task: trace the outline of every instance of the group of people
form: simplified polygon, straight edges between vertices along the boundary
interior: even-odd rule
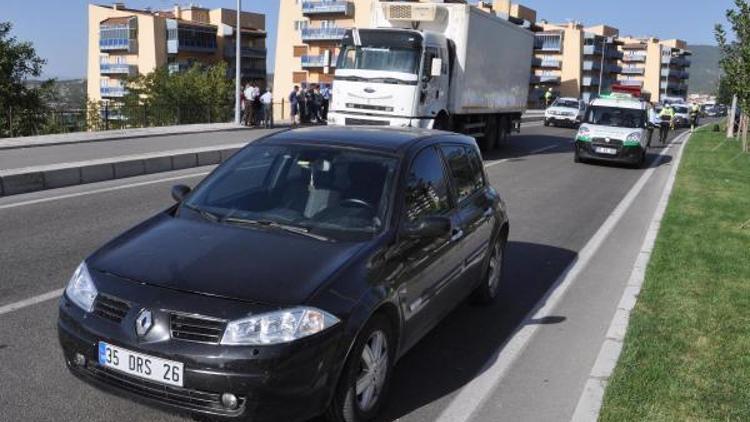
[[[659,139],[661,143],[665,143],[670,129],[674,130],[675,124],[675,111],[671,104],[667,103],[663,107],[656,117],[657,117],[657,121],[651,123],[658,123],[660,128]],[[700,112],[700,106],[695,103],[690,106],[689,112],[690,128],[691,133],[695,130]],[[651,137],[649,134],[649,145]]]
[[[308,88],[301,88],[296,84],[287,98],[291,106],[290,110],[291,124],[294,128],[297,124],[311,123],[324,124],[327,120],[327,115],[331,97],[331,93],[330,88],[326,86],[314,85]]]
[[[271,91],[268,87],[262,95],[261,90],[256,82],[251,82],[246,84],[242,94],[242,100],[243,116],[242,121],[245,126],[273,128],[273,111],[272,107],[273,99]]]

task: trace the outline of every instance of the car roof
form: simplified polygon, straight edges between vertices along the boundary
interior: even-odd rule
[[[593,106],[598,106],[618,108],[624,108],[642,110],[646,110],[646,103],[642,101],[633,99],[605,98],[598,98],[593,100],[591,104]]]
[[[573,97],[560,97],[556,100],[569,101],[573,101],[577,102],[581,101],[577,98]]]
[[[441,137],[452,142],[463,142],[468,143],[474,139],[450,132],[413,128],[380,127],[372,126],[316,126],[289,130],[275,133],[263,139],[262,142],[279,143],[312,143],[323,145],[347,146],[393,153],[400,153],[423,139]]]

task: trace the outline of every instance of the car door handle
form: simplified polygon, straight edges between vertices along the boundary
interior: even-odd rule
[[[464,234],[463,230],[461,229],[454,229],[452,235],[450,239],[453,242],[455,242],[463,238]]]

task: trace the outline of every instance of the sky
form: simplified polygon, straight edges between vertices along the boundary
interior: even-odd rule
[[[649,35],[661,38],[681,38],[692,44],[715,44],[713,29],[715,23],[725,23],[725,11],[733,4],[732,0],[521,0],[516,2],[537,10],[538,19],[546,19],[551,22],[578,21],[588,26],[604,23],[619,28],[621,35]],[[32,41],[39,55],[47,60],[43,76],[64,79],[85,77],[87,40],[87,5],[90,1],[82,0],[0,0],[0,21],[11,21],[14,25],[13,33],[19,40]],[[279,0],[244,0],[241,9],[266,14],[268,57],[268,70],[273,70]],[[160,0],[124,0],[127,7],[140,8],[169,9],[176,3],[188,5],[190,1]],[[237,0],[202,0],[192,2],[208,8],[222,7],[235,8]],[[102,0],[100,4],[110,4],[111,0]]]

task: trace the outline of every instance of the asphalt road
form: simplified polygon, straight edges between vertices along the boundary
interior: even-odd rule
[[[513,137],[510,145],[486,158],[487,171],[493,185],[500,191],[510,208],[511,232],[500,299],[489,308],[462,304],[397,364],[390,399],[381,420],[434,421],[449,404],[452,397],[482,371],[483,365],[509,337],[520,322],[571,263],[644,171],[608,165],[574,165],[572,154],[572,130],[534,126]],[[2,198],[0,202],[0,307],[64,287],[77,264],[98,246],[130,226],[170,205],[169,188],[176,182],[194,184],[210,169],[201,168]],[[0,314],[0,421],[176,421],[184,418],[98,391],[72,377],[65,369],[56,335],[56,299]],[[477,420],[504,420],[501,409],[484,409]],[[669,165],[669,155],[656,161],[657,149],[649,155],[649,165]],[[526,384],[518,394],[535,400],[534,384]],[[562,317],[538,323],[557,324],[566,320]],[[554,360],[555,352],[553,344],[545,352]],[[570,294],[586,295],[581,289]]]

